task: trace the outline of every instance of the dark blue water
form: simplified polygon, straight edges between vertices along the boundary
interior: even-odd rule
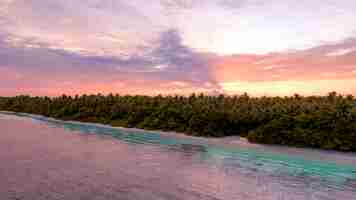
[[[58,121],[38,116],[31,116],[20,114],[0,114],[0,194],[4,194],[2,199],[167,199],[269,199],[273,200],[282,199],[343,199],[347,200],[356,199],[356,154],[336,152],[245,144],[232,142],[227,145],[225,140],[204,139],[137,130],[120,129],[100,125]]]

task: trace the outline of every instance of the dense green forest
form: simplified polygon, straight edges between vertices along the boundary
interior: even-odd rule
[[[113,126],[134,127],[155,130],[162,130],[182,132],[190,135],[216,137],[235,135],[247,137],[249,141],[259,143],[278,144],[305,147],[310,147],[348,151],[356,151],[356,100],[352,95],[344,96],[333,92],[325,96],[316,96],[304,97],[297,95],[290,97],[250,97],[246,94],[238,96],[207,96],[202,94],[186,96],[146,96],[94,95],[85,95],[72,97],[63,95],[55,98],[22,96],[12,97],[0,97],[0,110],[38,114],[65,120],[76,120],[86,122],[94,122],[108,124]]]

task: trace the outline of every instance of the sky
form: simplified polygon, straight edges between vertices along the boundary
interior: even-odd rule
[[[343,94],[356,94],[356,0],[350,0],[158,0],[45,0],[0,0],[0,96],[11,96],[23,94],[56,96],[63,94],[110,93],[154,95],[161,94],[184,94],[197,93],[218,94],[222,93],[232,95],[246,93],[256,96],[283,96],[298,93],[302,95],[323,95],[333,91]]]

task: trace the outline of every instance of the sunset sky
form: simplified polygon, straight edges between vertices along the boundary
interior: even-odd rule
[[[0,0],[0,96],[10,96],[24,94],[53,96],[63,94],[103,93],[138,94],[188,94],[194,92],[237,94],[246,92],[252,95],[290,95],[297,93],[304,95],[322,95],[333,90],[342,93],[356,94],[356,0],[180,0]]]

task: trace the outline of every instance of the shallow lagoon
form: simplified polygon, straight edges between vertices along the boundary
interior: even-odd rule
[[[269,199],[273,200],[284,199],[343,199],[347,200],[356,199],[356,154],[317,150],[258,145],[249,145],[242,142],[233,142],[237,138],[214,139],[195,138],[149,131],[123,129],[100,125],[58,121],[38,116],[19,114],[0,114],[0,193],[3,199],[141,199],[149,200],[164,199]]]

